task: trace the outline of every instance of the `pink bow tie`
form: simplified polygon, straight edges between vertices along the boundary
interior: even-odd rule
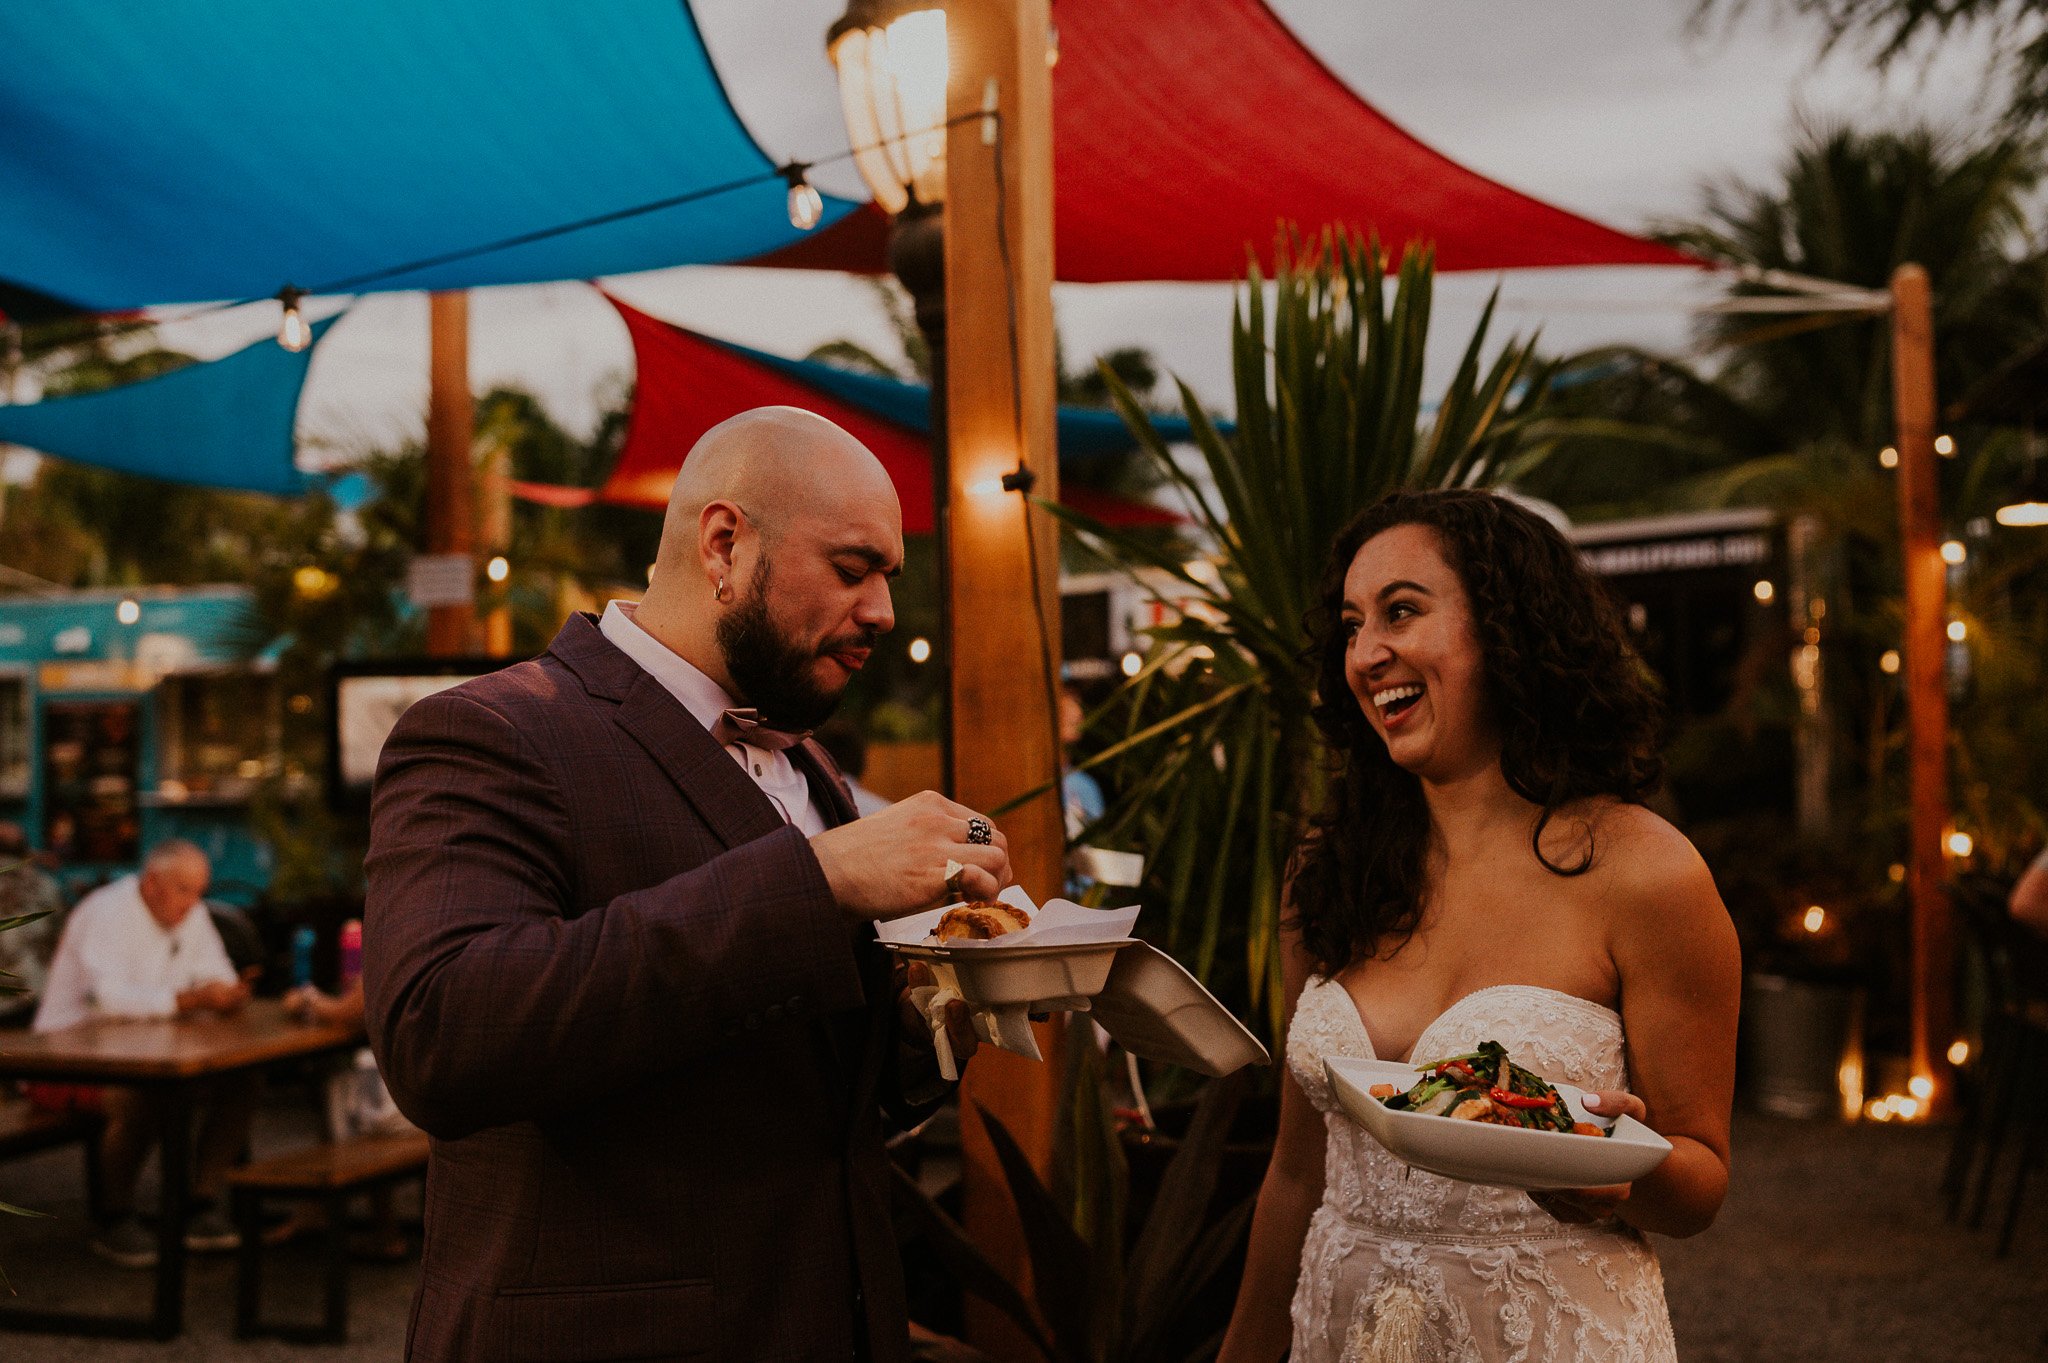
[[[769,752],[785,751],[800,744],[809,736],[809,731],[793,732],[770,727],[760,720],[756,709],[749,708],[726,709],[712,727],[712,738],[722,746],[741,742]]]

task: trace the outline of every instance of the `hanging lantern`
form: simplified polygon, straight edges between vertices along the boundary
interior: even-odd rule
[[[942,5],[933,0],[851,0],[845,13],[827,32],[827,52],[839,76],[842,109],[856,165],[878,205],[894,216],[913,204],[937,206],[944,197],[948,62],[946,17]]]

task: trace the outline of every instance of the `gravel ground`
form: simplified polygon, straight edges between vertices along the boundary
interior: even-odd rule
[[[1944,1223],[1935,1191],[1946,1147],[1946,1131],[1892,1126],[1840,1127],[1745,1116],[1737,1122],[1737,1176],[1716,1228],[1690,1241],[1659,1241],[1681,1358],[1689,1363],[1866,1363],[1872,1360],[2003,1362],[2048,1359],[2048,1188],[2042,1186],[2010,1259],[1994,1259],[1989,1231],[1972,1232]],[[415,1266],[358,1265],[352,1280],[351,1343],[339,1348],[234,1341],[232,1258],[204,1257],[193,1262],[184,1339],[168,1345],[0,1334],[0,1358],[10,1363],[380,1363],[399,1359]],[[0,1167],[0,1199],[55,1211],[54,1220],[26,1222],[0,1217],[0,1260],[27,1304],[143,1309],[150,1276],[115,1269],[86,1254],[76,1155],[57,1152]],[[311,1319],[319,1307],[317,1267],[309,1248],[274,1252],[265,1292],[272,1314]],[[310,1115],[285,1094],[266,1107],[256,1145],[264,1154],[313,1139]]]
[[[2048,1358],[2048,1178],[2037,1178],[2026,1217],[2007,1260],[1993,1257],[1994,1234],[1948,1225],[1936,1192],[1947,1150],[1949,1130],[1866,1124],[1846,1127],[1745,1116],[1737,1123],[1731,1193],[1714,1229],[1689,1241],[1658,1241],[1681,1359],[1688,1363],[1821,1363],[1875,1360],[2005,1363]]]

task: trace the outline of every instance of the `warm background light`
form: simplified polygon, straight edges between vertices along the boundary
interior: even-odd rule
[[[134,625],[139,621],[140,615],[139,603],[131,598],[125,598],[118,603],[117,610],[117,620],[124,625]]]
[[[908,656],[913,663],[923,664],[930,659],[932,651],[932,646],[929,640],[923,637],[918,637],[911,640],[908,647]]]
[[[1908,1089],[1914,1098],[1924,1102],[1932,1097],[1934,1090],[1933,1080],[1927,1075],[1914,1075],[1909,1082]]]
[[[489,581],[496,583],[502,583],[508,579],[510,571],[509,561],[502,555],[491,558],[486,567],[486,575]]]
[[[1888,469],[1896,468],[1899,462],[1899,456],[1896,448],[1888,446],[1882,449],[1879,454],[1879,461],[1882,467]]]
[[[1934,448],[1936,453],[1945,457],[1953,456],[1956,449],[1956,444],[1951,436],[1945,434],[1935,437]]]
[[[1759,603],[1768,604],[1775,598],[1775,586],[1769,579],[1760,579],[1753,585],[1753,594]]]
[[[1946,844],[1949,853],[1958,858],[1970,857],[1974,849],[1974,840],[1967,832],[1956,831],[1947,835]]]
[[[2048,502],[2029,501],[2015,503],[2001,507],[1994,513],[1999,524],[2011,527],[2035,527],[2048,526]]]
[[[1965,562],[1967,555],[1967,547],[1959,540],[1947,540],[1941,545],[1940,552],[1944,561],[1951,565],[1959,565]]]
[[[1896,650],[1885,650],[1879,660],[1880,670],[1887,674],[1895,674],[1899,672],[1902,662],[1900,653]]]
[[[1968,632],[1966,622],[1959,620],[1955,620],[1948,623],[1946,633],[1949,640],[1959,643],[1966,640]]]
[[[1143,660],[1137,652],[1126,652],[1121,659],[1121,672],[1128,677],[1135,677],[1142,670]]]
[[[1825,911],[1819,904],[1808,907],[1803,916],[1802,925],[1808,933],[1817,934],[1822,931],[1826,923],[1827,916]]]
[[[1971,1052],[1970,1044],[1967,1040],[1959,1039],[1951,1045],[1947,1052],[1947,1057],[1951,1065],[1960,1067],[1966,1064]]]

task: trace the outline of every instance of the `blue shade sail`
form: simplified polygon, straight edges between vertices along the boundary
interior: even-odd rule
[[[757,256],[793,242],[784,186],[729,104],[685,0],[178,0],[43,0],[0,7],[0,281],[92,310],[270,296],[288,283],[309,290],[438,289],[583,278]],[[756,183],[669,208],[359,286],[357,276],[684,194],[752,179]],[[853,207],[828,199],[826,224]]]
[[[930,432],[930,387],[848,370],[818,361],[790,359],[727,342],[717,342],[732,351],[859,408],[923,434]],[[1112,410],[1065,405],[1057,408],[1057,449],[1062,465],[1081,464],[1136,448],[1136,442],[1120,416]],[[1192,441],[1192,427],[1184,416],[1158,413],[1151,418],[1152,427],[1168,442]],[[1225,432],[1234,428],[1227,422],[1218,424]]]
[[[0,439],[65,459],[170,482],[288,496],[304,493],[326,484],[325,476],[302,474],[294,465],[294,418],[307,370],[318,343],[337,318],[312,323],[313,346],[294,354],[268,338],[215,361],[193,364],[157,377],[98,392],[0,408]]]

